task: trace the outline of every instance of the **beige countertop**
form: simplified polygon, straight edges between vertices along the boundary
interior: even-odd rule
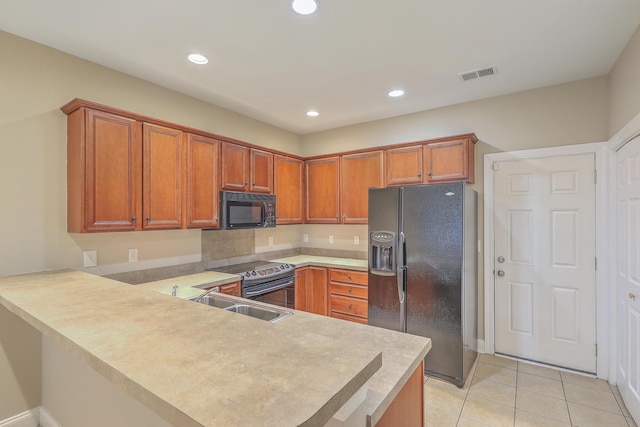
[[[371,425],[375,424],[430,348],[430,340],[298,311],[294,315],[274,324],[163,295],[173,284],[161,283],[133,286],[80,272],[66,270],[0,278],[0,303],[19,316],[174,425],[187,426],[236,425],[286,426],[303,425],[323,425],[369,379],[369,390],[365,404]],[[193,277],[185,276],[179,295],[188,296],[188,288],[206,280],[232,282],[235,276],[203,273],[208,276]]]
[[[213,286],[222,285],[235,282],[241,280],[241,276],[237,275],[208,271],[206,272],[188,275],[167,279],[144,283],[135,286],[160,292],[165,294],[170,295],[174,286],[178,286],[176,296],[182,298],[194,297],[204,292],[203,288],[197,286],[209,285]]]
[[[368,267],[368,260],[343,258],[327,257],[308,255],[297,255],[295,256],[275,259],[271,261],[293,264],[297,267],[302,267],[310,265],[329,267],[333,267],[344,268],[363,271],[367,271]]]

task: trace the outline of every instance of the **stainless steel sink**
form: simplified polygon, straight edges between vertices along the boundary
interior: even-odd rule
[[[253,303],[241,302],[215,294],[216,295],[207,295],[199,299],[195,298],[190,298],[191,301],[195,301],[199,303],[226,310],[232,312],[267,321],[273,323],[292,315],[292,312],[272,307],[267,307]]]
[[[215,296],[208,295],[200,299],[200,303],[214,307],[225,309],[229,308],[235,305],[235,301],[222,298]]]

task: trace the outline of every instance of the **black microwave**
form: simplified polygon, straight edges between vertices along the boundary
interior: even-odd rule
[[[220,191],[220,200],[221,228],[225,230],[276,227],[276,196],[272,195],[262,194]]]

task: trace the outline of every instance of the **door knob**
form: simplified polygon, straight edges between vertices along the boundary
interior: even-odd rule
[[[505,276],[505,272],[503,270],[499,270],[498,269],[497,274],[499,277],[503,277]]]
[[[629,293],[629,297],[630,299],[635,301],[636,297],[636,295],[632,293]]]
[[[499,263],[503,263],[505,262],[505,258],[503,256],[499,256],[497,259],[497,260]]]

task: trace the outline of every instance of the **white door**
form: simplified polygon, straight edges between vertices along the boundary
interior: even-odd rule
[[[618,263],[617,267],[618,297],[618,385],[626,405],[635,420],[640,420],[640,137],[622,147],[617,154],[617,170],[618,180],[617,184],[618,242]]]
[[[494,173],[495,281],[495,352],[530,360],[591,373],[596,373],[595,263],[595,160],[593,154],[575,155],[499,162]]]

